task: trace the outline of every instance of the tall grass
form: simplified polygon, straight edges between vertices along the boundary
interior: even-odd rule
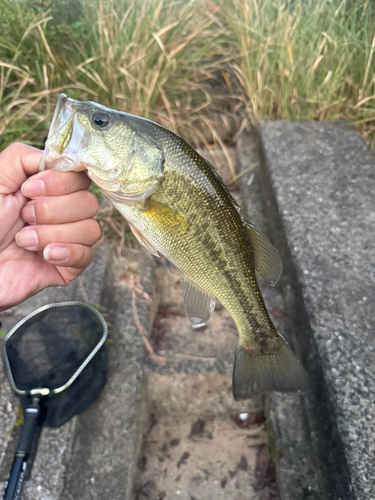
[[[217,111],[213,102],[212,82],[214,78],[215,64],[210,56],[218,51],[213,44],[220,34],[215,22],[198,1],[147,0],[143,1],[114,0],[100,1],[59,0],[58,4],[70,4],[79,14],[75,21],[56,20],[57,13],[41,4],[33,4],[20,0],[0,0],[0,62],[2,74],[0,85],[0,118],[2,122],[0,146],[4,146],[12,140],[19,139],[41,146],[48,129],[52,105],[59,92],[63,90],[76,99],[94,99],[110,107],[151,118],[183,135],[196,144],[206,141],[215,129],[214,121],[228,123]]]
[[[19,30],[12,28],[8,36],[0,35],[0,133],[1,145],[5,145],[16,137],[22,138],[28,136],[29,141],[33,142],[34,137],[33,133],[45,119],[48,106],[40,104],[44,97],[44,92],[48,86],[46,67],[45,63],[41,60],[44,55],[40,53],[41,44],[34,43],[40,36],[41,26],[45,25],[50,18],[46,15],[39,15],[24,21],[20,7],[16,4],[11,7],[1,1],[0,8],[0,31],[5,34],[10,23],[19,25]]]
[[[375,21],[374,8],[370,0],[342,1],[328,0],[275,0],[232,0],[229,8],[227,0],[219,0],[221,16],[225,12],[228,53],[239,54],[227,63],[228,69],[223,68],[231,77],[232,85],[241,95],[248,116],[254,121],[262,119],[314,120],[346,118],[359,128],[366,139],[373,141],[375,120]]]
[[[65,90],[67,86],[84,91],[88,90],[80,83],[65,79],[64,69],[57,62],[58,55],[51,47],[46,36],[48,23],[54,20],[49,9],[35,11],[30,7],[31,3],[24,1],[0,0],[0,148],[4,147],[14,140],[21,140],[34,145],[41,146],[47,134],[53,108],[58,94]]]
[[[192,140],[198,136],[190,130],[195,125],[198,129],[203,110],[210,107],[212,100],[212,90],[211,83],[216,63],[208,56],[216,51],[214,44],[220,33],[213,19],[206,15],[199,1],[146,0],[142,2],[123,0],[93,0],[86,10],[85,23],[95,27],[85,40],[74,39],[74,48],[80,56],[80,62],[72,64],[69,60],[64,61],[73,78],[98,91],[98,100],[114,108],[155,120],[171,128]]]
[[[375,16],[372,0],[48,0],[0,0],[0,148],[15,140],[21,140],[40,146],[44,142],[56,97],[62,90],[77,99],[92,99],[114,108],[147,117],[173,129],[195,144],[216,141],[224,147],[224,141],[234,137],[241,124],[262,119],[349,119],[375,149]]]

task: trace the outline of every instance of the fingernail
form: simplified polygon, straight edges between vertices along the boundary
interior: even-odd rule
[[[22,186],[21,190],[25,197],[32,198],[43,196],[45,193],[45,183],[41,180],[27,180]]]
[[[30,223],[36,223],[36,217],[34,205],[27,205],[23,208],[22,213],[22,217],[25,222]]]
[[[32,248],[37,246],[38,244],[38,237],[36,231],[27,229],[24,229],[20,231],[20,232],[16,234],[15,238],[18,245],[25,248]]]
[[[69,252],[66,248],[56,247],[45,247],[43,254],[44,259],[50,262],[64,262],[68,260],[69,256]]]

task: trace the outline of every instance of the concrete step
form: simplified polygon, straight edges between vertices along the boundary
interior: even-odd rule
[[[118,257],[104,244],[95,250],[93,262],[82,276],[82,281],[76,280],[66,287],[47,289],[20,305],[8,311],[8,316],[0,318],[6,332],[28,313],[47,303],[78,300],[101,304],[109,326],[109,334],[106,347],[108,361],[107,382],[98,400],[84,412],[59,428],[42,428],[35,459],[32,467],[30,480],[25,481],[22,496],[23,500],[113,499],[120,500],[131,498],[132,488],[133,459],[140,444],[137,440],[139,426],[142,422],[141,393],[142,368],[144,361],[144,345],[139,335],[132,310],[132,293],[129,278],[136,275],[147,293],[152,294],[152,276],[153,262],[142,252],[137,252],[130,261],[124,257]],[[0,396],[0,435],[1,459],[0,467],[1,491],[8,476],[16,439],[12,439],[12,431],[16,424],[18,400],[11,392],[4,371],[0,370],[1,375]],[[150,304],[138,302],[137,307],[139,323],[148,328]]]
[[[260,164],[256,170],[241,177],[246,213],[252,215],[251,201],[255,190],[261,194],[270,237],[281,253],[284,263],[284,274],[278,286],[284,301],[285,333],[309,373],[313,387],[312,394],[298,398],[291,396],[272,395],[269,399],[276,448],[280,457],[278,462],[279,484],[283,499],[314,498],[369,499],[375,496],[375,476],[373,470],[375,451],[375,435],[372,423],[375,417],[375,367],[374,320],[371,310],[375,297],[373,257],[375,248],[374,213],[375,158],[354,130],[344,125],[318,122],[265,122],[258,125],[259,143],[249,134],[243,136],[239,148],[240,169],[245,170],[251,161]]]
[[[32,481],[24,481],[23,499],[58,499],[63,484],[66,458],[70,455],[70,450],[76,426],[76,418],[57,429],[43,428],[39,441],[38,451],[33,464],[32,473]],[[15,324],[29,313],[45,304],[70,300],[78,300],[99,303],[102,291],[102,284],[108,257],[108,247],[104,246],[96,250],[94,259],[88,270],[81,279],[73,282],[68,287],[49,288],[22,303],[18,306],[9,310],[0,318],[2,329],[8,332]],[[4,485],[7,480],[17,439],[17,410],[19,402],[10,389],[5,372],[1,365],[0,372],[0,480],[0,491],[3,491]],[[3,358],[0,362],[3,366]]]

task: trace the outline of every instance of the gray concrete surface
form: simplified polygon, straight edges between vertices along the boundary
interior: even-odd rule
[[[321,500],[326,497],[324,492],[325,488],[320,473],[319,460],[312,451],[313,447],[309,418],[306,406],[312,394],[300,396],[272,393],[264,397],[267,417],[270,450],[277,468],[279,488],[282,500],[301,500],[308,499]],[[260,153],[259,137],[255,129],[249,127],[241,136],[237,145],[237,167],[242,198],[241,210],[245,217],[263,232],[278,249],[283,259],[283,274],[275,287],[266,286],[260,279],[259,284],[269,313],[277,329],[288,341],[296,352],[301,349],[293,334],[296,329],[293,311],[295,305],[290,303],[293,296],[292,287],[293,282],[287,257],[279,237],[284,231],[274,223],[274,215],[266,212],[270,204],[270,191],[262,189],[261,180],[264,167]],[[276,232],[276,227],[282,231]]]
[[[109,325],[109,337],[106,344],[108,362],[107,383],[97,401],[87,410],[59,428],[42,428],[37,451],[29,480],[25,481],[21,500],[45,500],[96,499],[126,500],[131,497],[133,466],[133,458],[136,454],[138,430],[138,425],[142,424],[142,413],[140,409],[142,368],[144,353],[144,346],[134,322],[128,278],[138,272],[145,290],[151,294],[152,262],[142,253],[133,255],[131,263],[124,257],[117,258],[105,244],[96,249],[94,260],[82,276],[81,283],[77,280],[66,287],[47,289],[20,305],[8,311],[9,315],[0,319],[6,332],[20,319],[36,308],[47,303],[71,300],[81,300],[101,304]],[[0,366],[1,381],[0,390],[0,468],[1,492],[8,475],[16,440],[11,437],[15,425],[18,400],[11,393],[4,371]],[[139,303],[137,307],[140,323],[147,328],[149,319],[149,304]]]
[[[137,451],[141,444],[137,440],[146,414],[141,407],[141,387],[145,352],[143,342],[137,330],[132,309],[132,293],[129,285],[131,276],[135,274],[141,278],[140,282],[145,292],[152,296],[152,260],[142,251],[133,254],[131,259],[123,257],[118,258],[113,254],[106,273],[101,303],[109,322],[109,340],[106,345],[108,360],[107,383],[99,399],[91,407],[76,418],[76,428],[72,442],[71,454],[66,465],[63,488],[59,500],[97,500],[101,499],[116,500],[126,500],[132,498],[132,480],[134,463],[137,459]],[[147,329],[149,320],[149,303],[137,301],[136,305],[140,323]]]
[[[75,418],[58,429],[43,428],[39,440],[38,449],[31,472],[31,480],[24,483],[23,500],[54,500],[58,499],[62,488],[65,469],[65,460],[70,454],[70,450],[76,426]],[[48,288],[14,308],[7,311],[7,315],[0,318],[3,329],[7,332],[21,319],[37,308],[49,303],[70,300],[78,300],[99,303],[102,290],[103,279],[106,267],[108,255],[108,248],[104,245],[96,250],[93,262],[82,276],[81,281],[76,280],[66,287]],[[0,452],[0,491],[3,491],[5,481],[7,480],[16,442],[12,437],[12,431],[15,425],[18,400],[11,392],[3,367],[3,361],[1,357],[0,378]]]
[[[271,230],[281,248],[290,280],[290,294],[284,282],[285,294],[294,324],[300,331],[292,333],[293,344],[308,370],[313,386],[312,398],[305,403],[310,419],[312,442],[311,452],[317,457],[327,496],[334,499],[355,498],[359,500],[375,498],[375,475],[373,465],[375,461],[375,349],[374,338],[375,322],[372,310],[375,297],[375,270],[374,265],[375,243],[374,231],[375,211],[374,205],[375,159],[358,135],[351,128],[334,124],[313,122],[305,123],[277,122],[258,125],[261,142],[261,183]],[[321,433],[321,442],[315,437]]]

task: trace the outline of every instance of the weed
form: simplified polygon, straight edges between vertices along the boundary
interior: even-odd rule
[[[38,146],[43,146],[57,96],[62,90],[74,98],[95,100],[105,105],[152,119],[173,130],[195,145],[217,143],[223,148],[248,121],[275,119],[302,120],[347,119],[361,132],[365,140],[375,146],[375,13],[372,1],[365,0],[143,0],[41,0],[34,2],[23,0],[0,0],[0,149],[16,139]]]
[[[238,54],[221,69],[226,72],[234,90],[240,93],[246,113],[252,121],[273,119],[300,120],[347,119],[358,127],[367,141],[374,141],[375,109],[375,18],[373,6],[368,0],[348,2],[343,1],[309,0],[248,1],[242,0],[219,0],[220,14],[225,14],[228,54]]]

